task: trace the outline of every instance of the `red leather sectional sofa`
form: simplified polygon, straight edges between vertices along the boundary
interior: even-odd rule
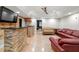
[[[67,29],[58,29],[57,32],[58,35],[63,38],[79,38],[79,30],[75,30]]]
[[[57,32],[57,34],[62,38],[56,39],[52,37],[49,38],[50,42],[51,42],[51,46],[55,51],[62,52],[79,52],[79,30],[75,30],[67,29],[58,29]]]

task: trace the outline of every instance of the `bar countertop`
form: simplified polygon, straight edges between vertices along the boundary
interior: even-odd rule
[[[28,27],[21,27],[19,28],[0,28],[3,29],[23,29]]]

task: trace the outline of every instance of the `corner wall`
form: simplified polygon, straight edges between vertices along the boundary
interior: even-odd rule
[[[79,13],[77,14],[76,14],[62,18],[60,19],[59,24],[59,28],[66,28],[75,29],[79,29]]]

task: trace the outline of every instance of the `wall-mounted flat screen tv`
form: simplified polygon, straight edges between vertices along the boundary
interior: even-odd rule
[[[15,14],[16,13],[11,10],[7,8],[2,6],[1,8],[0,6],[0,22],[17,22],[17,17],[16,19],[17,15]]]

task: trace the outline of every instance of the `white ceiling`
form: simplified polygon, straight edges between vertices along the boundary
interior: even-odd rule
[[[28,15],[28,17],[40,19],[41,18],[59,18],[65,16],[69,16],[67,15],[73,14],[79,12],[79,6],[46,6],[45,7],[47,7],[47,10],[48,14],[47,14],[40,8],[44,7],[44,6],[5,6],[8,8],[14,11],[14,12],[18,12],[19,10],[20,14],[19,15],[27,17]]]

